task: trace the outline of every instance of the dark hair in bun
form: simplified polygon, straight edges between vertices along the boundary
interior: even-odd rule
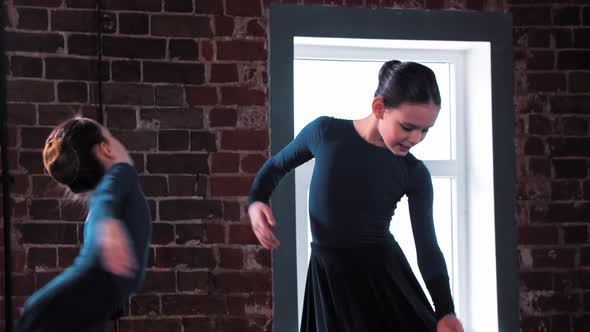
[[[413,62],[401,62],[397,60],[391,60],[384,63],[379,72],[378,78],[379,84],[374,96],[379,96],[383,98],[385,106],[389,108],[395,108],[404,103],[419,103],[434,104],[440,107],[441,103],[440,93],[434,72],[429,68],[421,64]]]
[[[49,175],[58,182],[66,186],[74,193],[82,193],[88,191],[93,190],[102,178],[105,172],[104,168],[97,158],[94,151],[95,146],[105,140],[101,130],[101,126],[93,120],[81,117],[76,117],[62,123],[53,130],[47,138],[43,152],[43,160],[44,166]]]

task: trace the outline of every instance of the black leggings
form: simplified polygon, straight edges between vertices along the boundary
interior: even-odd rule
[[[26,302],[21,316],[18,321],[16,331],[21,332],[102,332],[106,331],[108,321],[118,310],[123,299],[114,280],[114,276],[100,268],[83,269],[69,268],[35,293]]]

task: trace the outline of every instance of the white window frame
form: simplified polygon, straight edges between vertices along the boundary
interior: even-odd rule
[[[294,59],[324,59],[385,61],[393,59],[421,62],[451,62],[454,66],[454,80],[451,74],[451,90],[456,98],[449,103],[454,110],[455,119],[451,119],[451,126],[456,126],[453,134],[455,151],[453,151],[454,160],[423,160],[432,176],[455,177],[457,201],[453,231],[453,259],[456,263],[452,272],[455,277],[452,282],[456,310],[467,330],[480,331],[482,325],[478,324],[471,309],[475,303],[473,299],[479,295],[473,292],[479,286],[473,282],[474,274],[470,266],[473,259],[470,255],[471,247],[478,244],[470,223],[474,221],[470,195],[470,186],[475,185],[476,169],[472,168],[478,163],[469,164],[469,155],[473,148],[469,143],[476,144],[477,140],[466,140],[479,133],[473,120],[477,116],[467,117],[467,107],[473,107],[474,101],[469,99],[467,92],[471,91],[468,85],[478,83],[470,81],[476,78],[466,72],[474,66],[473,55],[481,55],[481,49],[477,52],[470,52],[470,42],[438,42],[390,40],[382,41],[361,40],[354,45],[339,45],[338,39],[326,38],[317,38],[295,37],[294,44]],[[296,230],[299,316],[301,319],[302,298],[308,261],[309,242],[307,230],[308,220],[308,203],[307,194],[314,164],[314,159],[296,169],[296,206],[297,232]],[[490,319],[486,319],[486,331],[497,330],[497,314]],[[490,307],[495,310],[496,306],[495,278],[494,277],[493,302]],[[491,131],[483,130],[482,135],[489,134],[491,139]],[[493,186],[492,189],[492,200],[490,205],[493,210]],[[362,45],[362,41],[367,41],[367,45]],[[495,271],[495,258],[492,263]],[[488,324],[496,322],[495,327]],[[492,217],[492,230],[494,218]]]

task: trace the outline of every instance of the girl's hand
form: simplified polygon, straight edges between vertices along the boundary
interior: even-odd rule
[[[461,323],[456,317],[454,314],[449,314],[444,316],[444,317],[440,319],[437,325],[437,332],[463,332],[463,328]]]
[[[137,268],[137,264],[135,258],[128,235],[122,222],[116,219],[109,219],[101,222],[99,226],[99,246],[103,264],[106,270],[116,275],[127,277],[132,277]]]
[[[265,249],[277,248],[280,244],[272,232],[271,227],[275,227],[276,222],[269,206],[262,202],[254,202],[249,206],[248,211],[253,231],[259,241]]]

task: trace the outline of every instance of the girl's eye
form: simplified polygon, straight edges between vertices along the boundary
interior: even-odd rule
[[[424,129],[422,132],[426,134],[427,132],[428,134],[429,129]]]
[[[412,129],[403,125],[400,124],[401,128],[406,131],[411,131]]]

